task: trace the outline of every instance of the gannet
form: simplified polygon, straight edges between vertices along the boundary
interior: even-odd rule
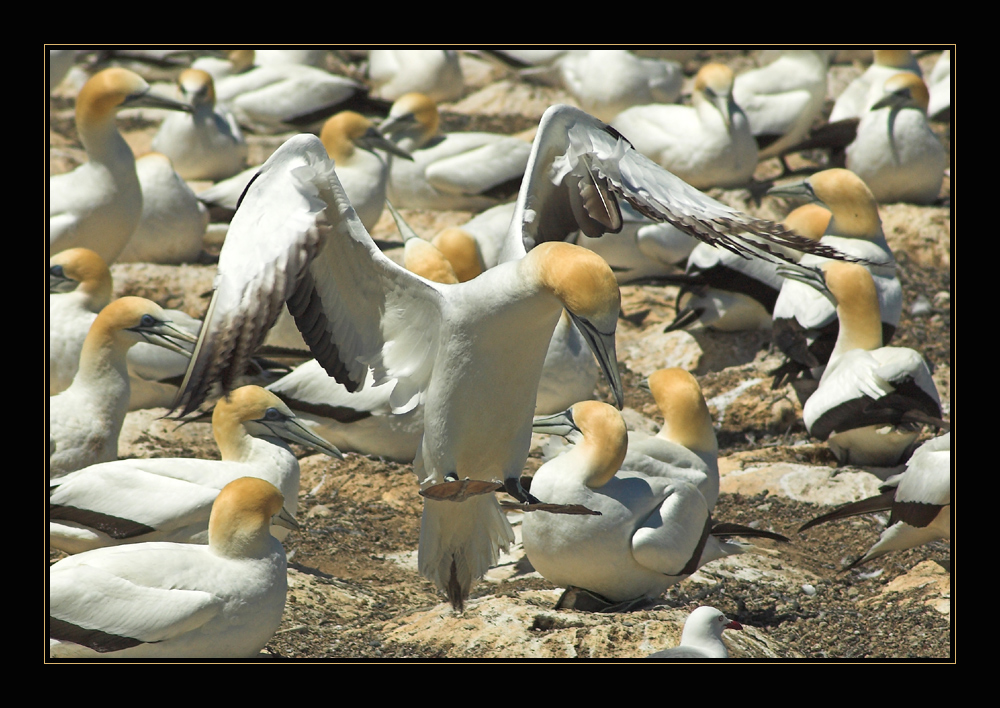
[[[368,87],[345,77],[334,75],[322,69],[295,63],[281,63],[254,67],[215,81],[217,99],[229,109],[243,126],[266,132],[282,132],[290,129],[293,124],[307,125],[326,118],[339,111],[367,105]]]
[[[832,215],[820,244],[831,246],[848,255],[864,259],[875,280],[883,326],[882,338],[886,343],[891,340],[902,311],[902,287],[896,274],[895,260],[884,236],[875,198],[862,180],[847,169],[831,169],[813,175],[803,181],[774,187],[768,192],[773,195],[800,198],[804,197],[829,209]],[[775,372],[774,386],[778,387],[807,369],[812,369],[812,376],[818,379],[836,341],[838,324],[834,305],[814,288],[792,279],[785,279],[774,306],[772,332],[773,341],[790,360]],[[799,262],[801,266],[812,268],[823,263],[827,259],[806,253]]]
[[[752,176],[758,161],[757,146],[746,115],[733,99],[733,72],[727,66],[712,63],[703,66],[696,76],[692,98],[692,106],[666,105],[637,106],[621,112],[611,123],[636,149],[686,182],[699,189],[746,186]]]
[[[133,235],[117,257],[119,262],[142,262],[174,265],[197,262],[203,250],[203,241],[209,221],[208,210],[174,168],[169,157],[153,151],[136,160],[136,170],[142,192],[142,213]]]
[[[225,51],[225,57],[211,55],[199,57],[192,62],[191,68],[204,71],[210,74],[215,83],[230,76],[248,71],[254,66],[256,56],[254,49],[239,49]]]
[[[818,387],[803,407],[803,421],[811,435],[827,442],[841,464],[893,466],[904,460],[918,436],[920,424],[927,422],[943,427],[940,399],[929,368],[923,357],[913,349],[882,346],[882,323],[879,313],[878,295],[872,274],[860,264],[833,261],[824,265],[825,284],[818,277],[806,283],[835,303],[840,325],[836,343]],[[802,278],[796,272],[787,277]]]
[[[721,611],[709,606],[701,606],[694,610],[685,621],[680,644],[676,647],[649,654],[649,658],[672,659],[729,659],[728,649],[722,639],[722,633],[727,629],[742,630],[742,626],[738,621],[728,619]]]
[[[929,125],[927,115],[929,96],[923,80],[913,73],[905,72],[893,75],[884,84],[884,95],[861,118],[854,141],[846,149],[846,167],[866,182],[879,203],[906,202],[917,204],[931,204],[937,200],[949,161],[946,149]]]
[[[922,72],[912,52],[904,49],[883,49],[874,51],[874,60],[862,75],[852,81],[837,98],[831,111],[828,122],[833,123],[848,119],[861,118],[883,95],[883,86],[886,80],[897,73],[905,71],[922,77]]]
[[[757,259],[747,260],[725,250],[700,242],[687,258],[686,274],[676,300],[676,317],[663,331],[673,331],[699,323],[703,326],[722,331],[771,330],[775,303],[784,281],[773,263]],[[800,235],[818,242],[825,231],[830,219],[830,211],[816,204],[806,204],[792,211],[783,221],[786,227]],[[787,250],[788,255],[798,261],[798,253]]]
[[[367,76],[375,94],[390,101],[395,101],[407,93],[419,92],[435,102],[455,101],[462,96],[464,89],[464,80],[457,51],[452,50],[400,49],[371,49],[368,53]]]
[[[686,481],[696,486],[704,497],[709,510],[713,510],[719,494],[718,445],[710,413],[699,384],[693,375],[681,368],[669,368],[656,371],[648,377],[648,386],[664,419],[663,426],[654,437],[635,431],[628,432],[628,451],[620,469],[658,476],[668,476]]]
[[[583,588],[595,602],[607,602],[606,610],[620,609],[640,600],[655,598],[704,564],[743,550],[742,546],[721,542],[713,534],[708,502],[695,485],[673,476],[621,470],[628,446],[627,430],[619,412],[603,402],[583,401],[561,416],[535,421],[534,431],[564,435],[576,443],[570,450],[544,464],[534,474],[530,488],[538,498],[565,505],[579,505],[601,515],[527,514],[522,523],[523,546],[532,566],[550,582],[566,589]],[[556,607],[566,605],[566,596]]]
[[[255,478],[241,478],[226,485],[212,506],[208,546],[157,542],[98,549],[63,559],[49,569],[49,651],[52,658],[114,657],[131,658],[219,658],[256,656],[280,626],[287,590],[286,556],[281,543],[268,532],[272,523],[295,529],[295,521],[283,508],[283,496],[270,482]]]
[[[373,229],[381,216],[386,198],[389,170],[385,161],[376,153],[376,149],[386,151],[407,160],[411,159],[408,153],[387,139],[370,120],[352,111],[344,111],[331,117],[324,123],[320,137],[329,155],[335,162],[338,176],[350,200],[366,229]],[[262,166],[257,165],[200,192],[198,196],[205,204],[234,211],[247,187]]]
[[[839,507],[806,523],[799,529],[800,533],[821,523],[863,514],[890,511],[889,520],[878,541],[862,556],[850,564],[845,570],[849,570],[890,552],[909,549],[940,539],[950,539],[951,483],[951,433],[929,440],[916,449],[906,464],[905,472],[889,477],[880,489],[882,494]]]
[[[248,147],[237,121],[230,111],[216,104],[214,83],[210,74],[200,69],[187,69],[178,76],[177,85],[181,100],[193,107],[192,114],[172,113],[165,118],[152,142],[153,150],[163,153],[171,159],[178,174],[186,180],[221,180],[235,175],[246,167]]]
[[[261,66],[280,64],[299,64],[322,69],[326,68],[329,49],[314,48],[296,49],[285,48],[287,49],[259,49],[253,50],[254,56],[254,63]]]
[[[397,208],[479,211],[508,200],[515,193],[524,173],[531,147],[528,142],[512,136],[480,132],[440,133],[438,108],[435,103],[423,94],[411,93],[403,96],[393,103],[388,116],[380,127],[384,134],[413,156],[413,161],[392,160],[388,197]]]
[[[190,111],[190,107],[150,93],[149,86],[141,77],[125,69],[111,68],[97,73],[85,84],[76,100],[76,128],[89,160],[71,172],[51,177],[49,181],[49,240],[50,254],[70,248],[86,247],[96,251],[109,264],[114,262],[132,235],[140,219],[143,202],[133,152],[116,128],[115,117],[120,108],[151,107]]]
[[[760,160],[782,155],[784,150],[799,142],[807,133],[822,109],[826,95],[828,66],[833,50],[817,49],[813,50],[785,50],[771,64],[736,76],[733,88],[733,98],[746,115],[758,146]]]
[[[213,501],[225,485],[240,477],[256,477],[268,481],[283,493],[286,511],[295,518],[299,486],[299,463],[285,441],[301,444],[340,460],[341,452],[308,430],[277,396],[255,385],[241,387],[217,402],[212,418],[213,433],[221,454],[221,460],[169,458],[119,460],[89,466],[51,481],[49,504],[49,546],[70,553],[78,553],[100,547],[152,541],[205,544],[208,540],[209,516]],[[271,533],[283,541],[288,531],[274,528]]]
[[[652,104],[673,104],[679,100],[684,79],[682,66],[674,61],[638,57],[630,51],[619,49],[572,50],[558,57],[544,72],[558,79],[558,83],[574,97],[584,111],[607,123],[627,109]],[[522,73],[529,77],[539,74],[539,70],[533,69]]]
[[[771,222],[755,219],[712,200],[632,150],[616,131],[577,109],[553,105],[541,120],[499,264],[466,284],[437,285],[409,273],[381,254],[358,220],[317,137],[295,135],[273,154],[248,190],[221,252],[215,292],[178,404],[182,415],[196,408],[215,380],[230,390],[250,351],[261,341],[285,300],[308,344],[324,368],[353,392],[374,368],[376,386],[396,379],[389,403],[397,414],[424,403],[424,435],[414,466],[426,495],[432,488],[437,499],[460,499],[471,490],[476,495],[459,504],[427,498],[421,535],[420,568],[460,608],[471,587],[514,537],[494,497],[478,494],[502,485],[521,499],[529,498],[517,484],[530,444],[531,414],[544,354],[563,306],[594,351],[619,404],[623,401],[613,346],[620,296],[610,268],[596,254],[560,241],[574,231],[614,231],[620,223],[619,196],[649,217],[667,220],[699,237],[760,257],[772,257],[767,243],[794,243],[804,248],[819,248]]]
[[[83,345],[91,326],[99,313],[111,300],[113,283],[110,271],[99,255],[89,249],[78,248],[56,253],[49,261],[49,396],[55,395],[69,387],[78,369]],[[126,358],[130,381],[128,410],[169,406],[177,394],[177,383],[184,376],[190,356],[151,343],[141,342],[129,348]],[[196,337],[202,323],[179,310],[165,310],[173,325]]]
[[[134,297],[126,297],[115,301],[105,307],[94,321],[83,345],[78,371],[67,389],[49,399],[49,457],[50,477],[57,477],[89,465],[117,459],[118,436],[128,408],[130,387],[125,354],[136,343],[146,341],[189,356],[187,352],[173,341],[195,342],[195,337],[171,323],[162,308],[150,301]]]

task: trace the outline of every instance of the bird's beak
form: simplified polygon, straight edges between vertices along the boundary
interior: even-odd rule
[[[280,511],[272,516],[271,521],[272,525],[283,527],[290,530],[299,530],[299,525],[288,510],[282,507]]]
[[[315,434],[294,418],[287,418],[281,421],[265,420],[259,420],[254,422],[267,428],[270,434],[286,441],[296,443],[339,460],[343,460],[343,454],[334,446],[324,439]]]
[[[194,345],[197,341],[197,337],[190,333],[173,325],[168,321],[158,322],[153,325],[139,325],[129,329],[141,334],[146,341],[183,355],[189,357],[191,356],[193,347],[187,348],[177,342]]]
[[[413,161],[412,155],[407,151],[398,146],[390,140],[381,132],[377,128],[373,127],[367,130],[356,142],[357,145],[370,151],[379,149],[408,160]]]
[[[134,108],[142,107],[181,111],[190,113],[193,112],[193,106],[154,94],[148,91],[130,96],[124,101],[123,105],[127,107]]]
[[[595,355],[601,368],[611,387],[615,397],[617,407],[620,411],[624,405],[624,397],[623,388],[617,364],[615,333],[603,333],[599,331],[588,321],[568,311],[573,321],[584,336]]]
[[[545,434],[556,435],[567,438],[573,433],[582,433],[575,423],[572,413],[572,407],[565,411],[547,416],[537,416],[533,418],[532,430],[536,433]]]

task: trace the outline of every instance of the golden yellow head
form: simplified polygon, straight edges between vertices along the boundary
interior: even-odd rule
[[[483,270],[483,265],[478,246],[474,238],[467,232],[460,228],[450,227],[443,230],[432,240],[432,244],[449,260],[460,283],[465,282],[478,276]]]
[[[354,142],[362,137],[373,126],[372,122],[363,116],[353,111],[343,111],[329,118],[323,126],[320,137],[330,156],[336,162],[345,160],[354,152],[355,148]]]
[[[611,405],[597,401],[582,401],[572,407],[573,420],[584,436],[584,440],[579,444],[585,448],[593,465],[591,475],[587,480],[587,485],[593,488],[601,487],[610,480],[620,468],[627,453],[627,429],[621,413]]]
[[[830,232],[840,236],[874,239],[882,234],[877,202],[871,191],[862,179],[849,170],[838,168],[823,171],[810,176],[807,181],[818,200],[831,211],[834,225],[830,227]]]
[[[830,210],[818,204],[810,203],[801,206],[789,213],[783,222],[786,227],[797,234],[814,241],[819,241],[825,233],[832,216]]]
[[[225,556],[236,557],[255,555],[265,548],[272,517],[281,512],[284,500],[278,489],[265,480],[253,477],[244,477],[232,481],[224,487],[214,501],[209,523],[209,543],[213,551]]]
[[[182,99],[193,105],[205,105],[214,106],[216,98],[213,78],[208,72],[198,69],[189,68],[181,72],[177,80],[177,85]]]
[[[148,91],[149,86],[138,74],[122,68],[114,67],[99,72],[90,78],[81,90],[76,102],[76,118],[78,123],[99,122],[112,118],[118,108],[131,96],[140,95]]]
[[[106,301],[110,300],[113,285],[111,273],[103,258],[95,252],[86,248],[73,248],[57,253],[50,258],[50,269],[54,266],[60,266],[64,277],[79,283],[77,289],[92,295],[103,295]]]
[[[698,72],[695,78],[694,90],[704,93],[706,88],[716,95],[729,95],[732,91],[734,80],[734,74],[728,66],[717,63],[710,63],[704,65]]]
[[[620,309],[620,292],[615,275],[605,260],[590,250],[575,245],[562,242],[548,242],[535,246],[525,259],[537,265],[541,282],[555,295],[572,314],[585,318],[597,327],[600,332],[609,333],[615,330]]]
[[[687,371],[679,368],[669,368],[659,370],[650,375],[648,381],[651,392],[664,418],[664,425],[660,435],[693,451],[706,452],[717,450],[717,443],[709,410],[700,386],[695,377]]]

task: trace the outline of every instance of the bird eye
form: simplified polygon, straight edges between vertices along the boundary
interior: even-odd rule
[[[267,420],[275,421],[283,419],[284,417],[280,411],[275,408],[271,407],[266,410],[264,418]]]
[[[152,315],[148,314],[144,314],[141,319],[140,324],[144,327],[151,327],[156,324],[156,319]]]
[[[65,277],[64,276],[63,265],[54,265],[50,267],[50,275],[61,278]]]

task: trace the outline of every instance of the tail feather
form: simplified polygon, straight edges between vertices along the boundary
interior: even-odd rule
[[[507,550],[514,539],[514,534],[494,495],[488,494],[471,497],[461,502],[424,500],[424,509],[421,529],[418,562],[420,573],[446,593],[454,609],[461,612],[472,586],[498,561],[501,550]]]

